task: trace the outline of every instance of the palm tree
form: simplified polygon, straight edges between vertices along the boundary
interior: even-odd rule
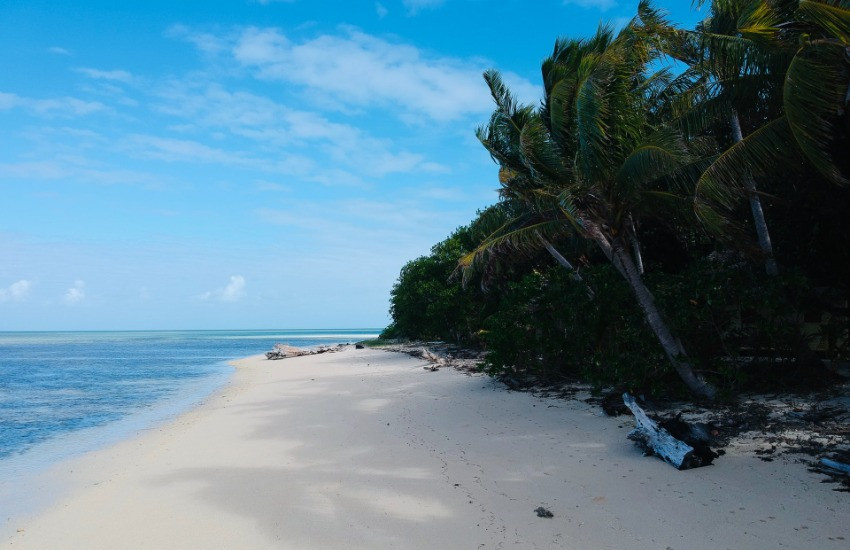
[[[729,213],[743,192],[749,199],[759,243],[766,260],[766,271],[775,275],[776,268],[768,230],[755,180],[766,182],[777,175],[777,167],[795,169],[801,160],[808,161],[831,181],[844,185],[848,181],[837,167],[830,150],[833,146],[835,122],[843,115],[850,98],[850,67],[847,50],[850,45],[850,2],[838,0],[712,0],[710,16],[694,32],[668,28],[660,29],[657,43],[661,50],[687,63],[690,67],[672,84],[677,96],[679,118],[693,135],[709,125],[724,121],[730,129],[732,145],[716,158],[699,179],[696,189],[695,207],[706,226],[721,233],[728,227]],[[741,113],[746,113],[751,130],[746,136],[742,129]]]
[[[575,232],[560,219],[556,203],[545,194],[534,188],[534,181],[522,179],[524,163],[521,148],[522,133],[526,125],[536,120],[536,114],[531,106],[520,106],[504,84],[496,71],[486,71],[484,76],[497,107],[491,118],[488,131],[479,128],[477,135],[482,142],[491,144],[488,149],[500,165],[499,180],[502,185],[500,193],[500,203],[481,212],[477,223],[488,236],[472,251],[460,259],[459,266],[463,273],[464,282],[468,281],[476,267],[483,268],[482,284],[486,284],[491,268],[505,259],[515,255],[529,256],[538,252],[542,246],[557,263],[570,272],[573,279],[581,284],[585,284],[575,267],[556,249],[550,240],[575,239]],[[593,296],[593,290],[587,287],[587,294]]]
[[[670,331],[640,273],[636,222],[663,206],[676,205],[676,194],[670,191],[695,161],[678,133],[654,120],[655,102],[669,79],[665,71],[648,77],[646,73],[654,54],[637,19],[615,36],[609,27],[601,27],[593,37],[585,40],[557,40],[552,56],[543,63],[544,99],[539,109],[517,106],[494,70],[484,74],[497,106],[488,126],[478,131],[479,138],[500,167],[501,195],[527,204],[528,216],[559,223],[568,232],[595,245],[628,282],[649,324],[678,375],[695,394],[712,399],[716,390],[695,372],[680,341]],[[533,232],[536,227],[517,228],[515,239]]]
[[[775,106],[765,104],[775,99],[776,75],[772,68],[776,65],[779,52],[742,37],[738,27],[739,20],[755,2],[751,0],[712,0],[711,14],[698,25],[695,31],[680,30],[668,25],[659,25],[654,29],[658,36],[657,45],[662,52],[689,65],[671,84],[672,115],[691,136],[698,135],[709,126],[727,126],[733,145],[744,140],[740,112],[746,112],[751,118],[770,117],[764,112]],[[749,202],[759,246],[764,257],[766,272],[772,276],[778,273],[769,232],[760,195],[752,174],[744,169],[739,179]]]

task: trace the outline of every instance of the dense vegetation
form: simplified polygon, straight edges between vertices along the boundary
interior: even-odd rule
[[[634,20],[617,34],[603,25],[591,38],[556,40],[552,55],[541,64],[544,95],[539,105],[519,105],[494,70],[484,74],[496,106],[488,124],[478,130],[478,137],[499,167],[500,201],[403,269],[391,297],[392,324],[384,336],[446,340],[487,349],[486,367],[493,373],[522,373],[549,380],[571,377],[647,391],[667,391],[682,385],[704,399],[741,388],[790,385],[821,378],[822,365],[847,361],[850,285],[850,3],[846,0],[713,0],[708,18],[691,31],[676,28],[644,0]]]

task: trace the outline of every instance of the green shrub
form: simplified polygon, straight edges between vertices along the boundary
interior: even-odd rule
[[[533,375],[547,381],[569,378],[580,378],[598,385],[616,384],[642,388],[647,386],[654,375],[667,368],[660,348],[644,322],[629,289],[610,265],[590,267],[581,273],[588,285],[574,281],[566,270],[558,267],[529,274],[517,283],[510,285],[500,304],[497,312],[485,321],[487,350],[485,369],[492,374],[514,371]],[[588,287],[593,289],[594,297],[588,296]]]
[[[626,283],[611,265],[592,266],[581,272],[587,286],[573,280],[567,271],[558,267],[534,272],[508,286],[495,313],[484,321],[487,350],[485,370],[494,375],[508,372],[526,374],[551,382],[574,377],[599,386],[615,385],[653,394],[682,390]],[[796,377],[807,376],[819,369],[802,333],[803,310],[813,299],[807,279],[793,272],[770,278],[749,264],[707,259],[692,262],[677,274],[658,272],[647,275],[647,282],[673,332],[681,338],[694,367],[728,391],[790,385]],[[594,298],[588,297],[587,288],[593,288]]]

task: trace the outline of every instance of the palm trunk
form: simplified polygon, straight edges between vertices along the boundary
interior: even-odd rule
[[[535,231],[537,238],[555,260],[563,267],[572,272],[572,278],[577,281],[582,281],[581,277],[577,272],[572,264],[562,255],[554,247],[549,241],[542,236],[539,232]]]
[[[687,360],[687,355],[680,341],[674,337],[655,304],[654,298],[644,283],[632,259],[621,245],[614,246],[596,225],[583,220],[583,224],[590,237],[601,249],[630,285],[649,325],[677,373],[690,390],[698,396],[713,400],[716,393],[714,386],[704,380],[694,372],[692,365]]]
[[[592,299],[595,295],[593,291],[586,283],[571,263],[562,255],[558,251],[554,246],[537,231],[535,233],[539,240],[554,259],[563,267],[571,272],[572,279],[585,285],[588,297]]]
[[[773,253],[772,245],[761,202],[756,187],[755,183],[751,175],[747,174],[744,178],[744,185],[747,192],[760,248],[765,256],[765,268],[768,275],[775,276],[779,273]],[[739,119],[737,114],[734,110],[730,117],[730,122],[735,143],[743,141],[743,137]]]
[[[632,245],[635,263],[639,274],[644,275],[644,267],[642,259],[642,255],[640,249],[640,244],[636,232],[635,225],[630,214],[629,219],[630,240]]]
[[[658,339],[664,351],[677,373],[690,390],[697,395],[710,400],[714,400],[716,389],[694,372],[692,365],[688,362],[686,353],[680,341],[674,337],[655,304],[654,297],[644,283],[631,257],[621,246],[613,246],[613,254],[616,262],[620,263],[624,274],[645,316],[646,320]]]

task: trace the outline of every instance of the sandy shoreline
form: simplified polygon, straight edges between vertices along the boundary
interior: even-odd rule
[[[546,399],[502,389],[488,379],[445,369],[432,373],[421,368],[425,362],[396,352],[352,350],[268,362],[261,356],[240,360],[231,383],[197,408],[165,426],[58,466],[41,481],[71,487],[52,507],[32,518],[20,520],[6,546],[18,548],[663,548],[843,548],[850,539],[850,499],[801,466],[783,459],[768,463],[731,452],[709,467],[680,473],[656,459],[643,457],[625,437],[632,419],[610,419],[583,402]],[[537,517],[533,510],[541,505],[554,513],[551,519]]]

